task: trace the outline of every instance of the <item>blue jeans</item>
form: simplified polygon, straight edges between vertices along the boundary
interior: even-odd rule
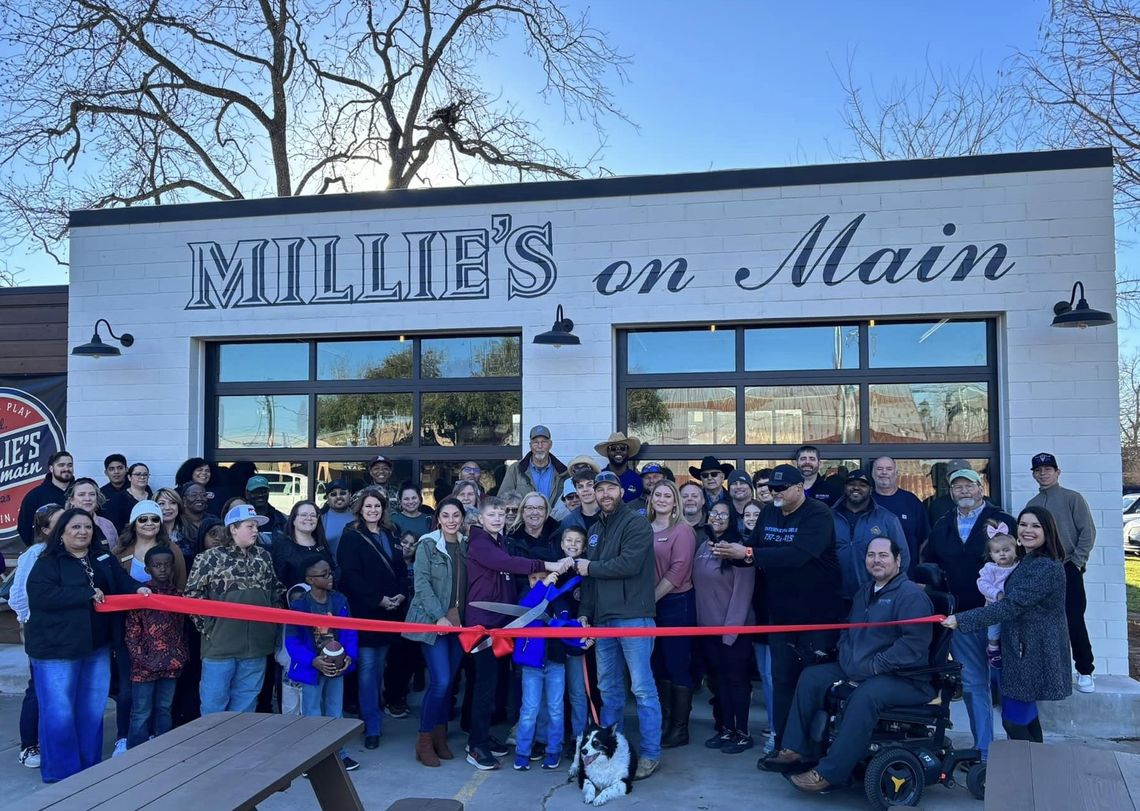
[[[568,655],[564,666],[565,676],[565,688],[569,699],[571,722],[571,731],[576,740],[583,732],[586,726],[588,708],[586,690],[586,675],[584,671],[585,655]]]
[[[655,657],[658,665],[655,669],[657,677],[670,682],[678,686],[691,689],[693,685],[691,667],[693,641],[692,637],[659,637],[656,642]],[[661,598],[656,605],[657,625],[661,627],[691,627],[696,625],[695,592],[691,590],[678,594],[670,593]]]
[[[153,735],[156,737],[170,731],[172,727],[172,705],[177,678],[165,678],[152,681],[131,683],[132,704],[127,744],[130,749],[147,741],[151,733],[153,715]]]
[[[452,686],[461,663],[463,654],[457,634],[440,634],[433,644],[420,643],[428,672],[428,684],[424,694],[421,707],[420,732],[430,732],[437,726],[447,724],[450,716],[450,700]]]
[[[226,711],[243,712],[252,712],[256,709],[258,697],[264,682],[266,663],[266,657],[260,656],[249,658],[203,658],[200,686],[201,715]]]
[[[344,676],[339,676],[330,678],[318,674],[318,684],[301,683],[301,715],[307,717],[318,717],[341,718],[343,713]],[[342,758],[346,756],[346,751],[342,748],[339,753]]]
[[[19,725],[22,750],[27,748],[38,745],[38,719],[39,715],[34,683],[34,675],[30,675],[22,703]]]
[[[767,643],[754,642],[753,647],[757,668],[761,678],[766,710],[769,716],[768,729],[772,729],[771,717],[774,700],[773,693],[770,649]]]
[[[44,783],[55,783],[102,761],[103,735],[103,716],[110,688],[110,650],[105,645],[81,659],[52,660],[30,659],[39,710],[39,742],[41,753],[41,778]]]
[[[990,670],[986,654],[987,632],[984,628],[973,632],[965,633],[955,630],[951,636],[950,647],[954,660],[962,665],[962,683],[963,695],[975,744],[984,758],[988,757],[988,749],[993,737],[993,716],[990,687]]]
[[[618,724],[618,729],[623,730],[625,698],[623,663],[629,671],[632,691],[636,702],[641,740],[637,751],[646,759],[659,760],[661,752],[661,708],[650,664],[653,642],[653,637],[629,637],[625,638],[602,638],[597,640],[596,649],[599,687],[603,705],[600,719],[603,726]],[[599,623],[600,627],[631,628],[655,628],[654,620],[647,618],[629,619],[617,619]]]
[[[382,686],[385,661],[389,650],[389,645],[375,647],[361,645],[358,651],[359,656],[357,664],[360,718],[364,724],[364,736],[381,735],[380,690]]]
[[[521,682],[522,688],[520,715],[516,735],[516,754],[527,756],[531,754],[541,709],[544,704],[547,711],[545,744],[547,753],[557,753],[561,751],[564,729],[563,700],[565,689],[565,667],[564,663],[546,662],[543,668],[522,666]],[[547,640],[548,644],[558,640]]]

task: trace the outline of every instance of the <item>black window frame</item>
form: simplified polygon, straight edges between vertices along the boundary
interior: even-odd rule
[[[422,439],[421,396],[427,393],[443,392],[518,391],[522,403],[523,360],[521,329],[507,329],[466,332],[407,332],[289,336],[260,336],[209,340],[205,342],[204,455],[209,461],[223,465],[235,461],[304,463],[308,484],[307,498],[313,499],[316,494],[318,465],[323,462],[338,462],[364,465],[369,457],[379,454],[412,464],[411,482],[421,482],[421,463],[520,458],[523,439],[521,422],[519,444],[446,446],[423,444]],[[317,399],[319,395],[387,393],[412,393],[412,441],[406,445],[389,446],[317,447]],[[308,444],[303,447],[256,448],[218,448],[218,397],[229,396],[278,395],[306,395],[308,402]],[[516,338],[520,343],[518,376],[433,378],[421,376],[422,344],[424,340],[449,338]],[[405,339],[412,343],[412,373],[410,377],[394,379],[318,380],[317,345],[323,341]],[[220,382],[219,348],[225,344],[303,343],[308,345],[308,374],[306,379],[289,381]]]
[[[896,459],[988,459],[987,481],[990,501],[1001,504],[1001,479],[998,347],[996,315],[965,314],[880,318],[852,318],[716,323],[716,331],[735,330],[735,372],[636,374],[628,373],[628,337],[630,333],[669,332],[710,326],[686,323],[620,326],[616,328],[616,421],[619,429],[629,433],[627,406],[629,389],[712,387],[732,387],[736,395],[737,442],[730,444],[712,445],[642,444],[641,459],[699,459],[709,454],[739,467],[751,458],[790,459],[799,444],[749,444],[745,442],[745,389],[754,386],[835,385],[858,384],[859,418],[858,443],[806,442],[819,448],[821,459],[859,459],[865,466],[883,454]],[[986,382],[990,441],[977,443],[870,442],[870,385],[925,383]],[[954,366],[875,368],[870,367],[870,329],[877,325],[933,322],[944,319],[985,323],[987,363],[983,366]],[[745,330],[762,327],[805,327],[810,326],[859,327],[858,368],[785,371],[745,371]]]

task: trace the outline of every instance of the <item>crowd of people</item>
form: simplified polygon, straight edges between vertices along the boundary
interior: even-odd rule
[[[68,452],[53,454],[44,482],[25,496],[18,527],[28,550],[20,557],[10,600],[22,626],[32,670],[20,719],[21,763],[40,768],[44,782],[61,780],[101,760],[103,709],[110,695],[117,706],[115,756],[206,712],[261,710],[337,717],[348,711],[362,719],[365,750],[379,748],[386,718],[407,718],[409,693],[423,689],[414,757],[427,768],[453,758],[448,727],[456,720],[467,734],[464,756],[477,770],[497,769],[514,748],[513,768],[556,768],[592,715],[623,730],[628,684],[638,716],[636,779],[656,773],[664,750],[689,745],[693,694],[708,687],[715,725],[702,745],[734,756],[758,745],[749,713],[757,680],[767,709],[759,768],[792,773],[796,787],[814,793],[847,781],[883,708],[930,700],[929,676],[906,673],[929,657],[930,624],[824,631],[790,626],[922,618],[932,614],[930,600],[911,576],[920,565],[936,565],[958,608],[947,619],[975,745],[985,757],[993,736],[991,682],[998,676],[1004,730],[1012,738],[1042,739],[1036,702],[1068,696],[1075,662],[1077,690],[1093,691],[1093,657],[1084,623],[1083,572],[1096,534],[1082,495],[1059,485],[1060,464],[1047,452],[1029,464],[1040,491],[1015,518],[987,500],[982,475],[962,459],[937,464],[932,474],[936,492],[925,500],[899,486],[898,466],[887,456],[865,468],[822,475],[818,448],[804,445],[789,463],[746,473],[711,456],[679,473],[652,461],[636,468],[639,439],[615,432],[586,454],[562,463],[552,453],[551,431],[539,424],[529,432],[529,453],[510,467],[496,494],[484,492],[478,463],[464,463],[457,482],[428,510],[416,485],[392,482],[393,461],[381,455],[367,461],[365,482],[331,481],[322,504],[301,500],[285,515],[271,505],[269,481],[246,462],[222,469],[198,457],[180,466],[173,487],[152,490],[148,466],[113,453],[105,461],[106,483],[76,476]],[[439,626],[440,632],[349,631],[139,610],[117,614],[93,610],[108,595],[135,592],[286,608],[298,612]],[[518,641],[514,657],[502,657],[488,644],[465,654],[452,627],[502,628],[514,618],[494,606],[534,606],[538,594],[548,615],[585,628],[722,627],[715,635]],[[806,730],[824,688],[839,677],[857,683],[838,737],[821,760]],[[788,626],[761,634],[741,630],[754,625]],[[510,725],[511,735],[499,741],[492,728]],[[360,765],[342,752],[347,770]]]

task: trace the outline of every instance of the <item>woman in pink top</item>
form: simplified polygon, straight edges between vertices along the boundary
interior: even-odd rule
[[[692,528],[682,520],[681,501],[676,484],[664,479],[654,486],[648,496],[647,517],[653,529],[656,582],[656,624],[662,627],[690,627],[696,624],[695,602],[691,578],[693,557],[696,541]],[[662,708],[663,722],[662,748],[671,748],[688,744],[688,722],[692,704],[692,677],[690,672],[692,641],[691,637],[660,637],[654,647],[652,663]]]

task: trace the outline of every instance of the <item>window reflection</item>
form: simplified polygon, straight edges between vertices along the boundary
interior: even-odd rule
[[[839,326],[769,327],[745,329],[745,370],[750,371],[770,371],[848,369],[859,368],[859,329],[857,325]]]
[[[444,497],[450,495],[455,484],[459,479],[466,462],[474,461],[481,470],[476,481],[484,493],[496,492],[504,479],[509,459],[479,459],[460,461],[430,461],[420,462],[420,487],[421,497],[426,505],[433,507]]]
[[[806,386],[746,387],[745,392],[745,431],[747,444],[784,444],[857,442],[859,438],[859,408],[858,385],[835,386]]]
[[[988,363],[986,324],[980,321],[958,322],[943,319],[938,321],[902,324],[896,323],[876,324],[869,328],[869,358],[871,368],[982,366]]]
[[[276,394],[278,395],[224,396],[218,398],[218,448],[305,447],[308,443],[309,406],[307,395]]]
[[[319,395],[317,399],[317,447],[357,446],[386,447],[410,443],[413,435],[412,398],[411,393],[374,393],[366,394]]]
[[[317,343],[317,375],[320,380],[389,379],[404,379],[412,377],[412,340],[386,340],[350,341],[329,341]]]
[[[286,342],[271,343],[237,343],[220,345],[218,355],[218,382],[251,382],[307,380],[309,376],[308,343]]]
[[[256,475],[263,476],[269,483],[269,503],[287,516],[296,503],[309,499],[309,481],[306,464],[302,462],[273,462],[259,461],[255,463]],[[244,489],[245,481],[231,483],[234,493],[241,493]],[[232,463],[223,463],[227,473]]]
[[[489,445],[520,445],[521,393],[505,391],[459,393],[424,393],[421,397],[422,443],[426,445],[451,446],[482,444]]]
[[[988,384],[981,382],[963,383],[949,383],[875,384],[870,386],[870,418],[871,442],[989,442]]]
[[[735,370],[735,330],[711,331],[707,329],[629,332],[627,344],[627,371],[631,374],[642,374],[716,372],[726,372]]]
[[[720,444],[736,442],[736,391],[730,387],[702,387],[694,388],[633,389],[627,392],[627,419],[631,434],[650,444]]]
[[[521,374],[521,342],[518,336],[504,337],[475,337],[423,339],[421,351],[421,377],[426,378],[451,378],[517,376]]]

